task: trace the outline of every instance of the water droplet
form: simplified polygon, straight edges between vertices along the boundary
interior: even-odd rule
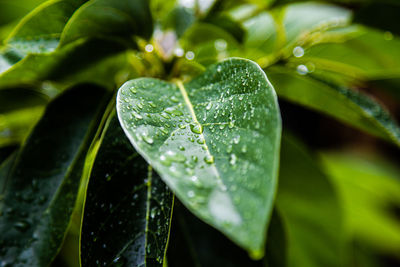
[[[169,107],[165,109],[165,112],[171,115],[174,115],[179,116],[183,115],[182,111],[175,107]]]
[[[187,192],[187,196],[190,198],[193,198],[195,196],[195,192],[191,190]]]
[[[307,66],[306,66],[302,64],[300,65],[298,65],[296,71],[297,69],[298,74],[303,75],[305,75],[309,72]]]
[[[136,94],[137,92],[137,90],[133,87],[131,87],[130,90],[133,94]]]
[[[178,47],[179,48],[175,48],[174,51],[175,56],[180,57],[182,57],[184,55],[184,51],[183,49]]]
[[[137,119],[143,119],[143,117],[139,114],[135,112],[133,112],[134,117]]]
[[[234,144],[238,144],[240,141],[240,136],[239,135],[233,138],[233,142]]]
[[[226,40],[222,39],[217,39],[214,43],[214,45],[216,49],[216,50],[221,51],[225,50],[226,49],[228,44],[227,44]]]
[[[214,163],[214,157],[212,155],[208,155],[204,157],[204,161],[208,164],[210,164]]]
[[[210,110],[212,106],[212,102],[209,102],[206,107],[206,110]]]
[[[147,144],[151,144],[150,145],[154,143],[154,142],[153,138],[152,138],[146,134],[143,134],[142,136],[142,140],[144,140]]]
[[[195,55],[193,51],[190,51],[186,52],[185,56],[187,60],[193,60],[195,57]]]
[[[230,163],[231,165],[235,165],[236,164],[237,158],[235,154],[231,154],[230,157]]]
[[[201,124],[197,123],[192,123],[194,124],[190,124],[190,128],[193,133],[200,134],[203,132],[203,128]]]
[[[151,53],[154,49],[153,45],[149,44],[148,43],[145,47],[145,51],[150,53],[150,51]]]
[[[179,146],[179,150],[184,151],[185,151],[185,147],[181,145]]]
[[[14,229],[15,228],[19,231],[24,232],[29,229],[30,225],[27,221],[18,221],[20,222],[16,222],[14,225]]]
[[[304,56],[304,49],[300,46],[296,46],[293,50],[293,54],[296,58],[300,58],[300,57]]]
[[[174,95],[172,96],[170,97],[172,98],[170,98],[172,102],[178,103],[179,101],[179,99]]]

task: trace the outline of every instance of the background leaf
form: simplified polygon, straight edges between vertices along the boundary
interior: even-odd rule
[[[252,253],[254,257],[262,257],[266,230],[272,208],[276,183],[281,127],[279,109],[274,91],[265,75],[255,63],[242,59],[230,59],[210,67],[201,75],[184,85],[179,81],[175,84],[153,79],[140,79],[129,81],[119,90],[117,106],[118,114],[123,129],[137,150],[155,169],[183,203],[195,214],[224,233],[235,242]]]
[[[109,118],[99,145],[97,155],[91,173],[86,197],[81,240],[81,259],[83,266],[113,265],[136,266],[162,266],[168,240],[173,201],[173,195],[159,177],[134,149],[125,135],[118,121],[117,117],[114,112]]]
[[[286,266],[286,241],[285,230],[277,211],[273,213],[268,231],[267,240],[265,251],[265,258],[261,261],[252,261],[245,252],[216,230],[203,222],[190,213],[180,202],[176,202],[174,209],[174,214],[171,232],[170,244],[168,250],[168,265],[172,267],[195,266],[216,266],[232,267],[237,266],[252,266],[256,267],[265,266]]]
[[[153,30],[153,24],[149,6],[147,0],[138,0],[134,1],[126,0],[91,0],[78,9],[76,13],[72,17],[66,26],[61,38],[61,45],[64,45],[80,38],[99,37],[121,37],[128,40],[134,35],[141,36],[148,39],[151,35]]]
[[[358,91],[347,88],[343,86],[338,86],[321,80],[309,75],[306,76],[283,71],[278,72],[267,72],[273,83],[277,85],[277,92],[279,96],[293,102],[318,111],[329,115],[347,124],[379,137],[389,140],[400,146],[400,128],[394,119],[385,108],[368,96]]]
[[[50,104],[45,113],[18,154],[16,160],[6,178],[4,188],[1,193],[2,197],[1,205],[0,228],[2,234],[0,238],[0,253],[4,264],[12,264],[16,266],[44,266],[49,264],[56,255],[64,237],[76,199],[80,183],[85,156],[97,125],[98,114],[102,109],[105,93],[101,88],[84,85],[69,90]]]
[[[344,266],[346,258],[345,251],[345,239],[342,212],[339,200],[334,188],[331,183],[318,166],[316,161],[304,149],[304,148],[291,138],[284,136],[282,143],[279,188],[277,196],[277,206],[287,230],[288,258],[288,266]]]

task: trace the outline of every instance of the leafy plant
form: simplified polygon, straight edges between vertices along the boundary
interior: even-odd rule
[[[393,116],[384,105],[387,93],[396,98],[400,75],[400,42],[396,26],[370,23],[363,18],[371,11],[370,4],[363,1],[330,1],[336,3],[273,1],[76,0],[48,0],[20,20],[21,11],[6,20],[0,28],[0,40],[4,39],[0,56],[0,266],[217,266],[360,266],[381,266],[386,259],[400,261],[396,253],[400,248],[400,222],[388,207],[399,208],[400,170],[381,159],[361,159],[355,154],[344,151],[313,153],[301,142],[302,127],[292,121],[310,119],[305,114],[321,114],[365,133],[375,142],[380,138],[397,149],[400,145],[400,129]],[[399,4],[376,1],[373,6],[400,9]],[[368,194],[374,187],[385,195]],[[288,106],[297,110],[292,114],[284,112]],[[372,148],[374,155],[381,153],[380,148]],[[379,100],[370,93],[385,96]],[[377,171],[364,173],[364,168]]]

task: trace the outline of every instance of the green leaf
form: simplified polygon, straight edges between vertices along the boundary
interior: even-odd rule
[[[96,37],[120,37],[129,40],[134,35],[141,36],[147,38],[151,36],[153,29],[153,25],[149,5],[147,0],[138,0],[134,1],[128,0],[91,0],[78,9],[70,19],[65,28],[61,38],[61,46],[81,38]]]
[[[340,153],[324,152],[322,155],[322,161],[326,171],[330,176],[338,192],[343,204],[346,226],[346,231],[350,239],[358,240],[362,244],[370,247],[382,254],[387,254],[398,255],[400,248],[400,223],[396,214],[396,210],[400,205],[400,171],[397,166],[392,164],[386,160],[375,155],[359,155],[350,152]]]
[[[277,180],[281,126],[280,114],[275,93],[267,78],[257,64],[245,59],[234,58],[209,67],[204,73],[186,84],[165,82],[160,80],[145,78],[128,81],[119,89],[117,106],[118,114],[123,129],[138,152],[151,164],[177,196],[193,213],[225,234],[240,246],[246,249],[257,258],[262,256],[267,226],[272,209]]]
[[[51,53],[45,54],[31,54],[0,75],[0,88],[18,87],[22,85],[27,86],[39,87],[44,82],[56,82],[57,88],[63,88],[84,82],[89,82],[108,87],[114,88],[117,83],[117,78],[119,73],[123,74],[126,69],[127,61],[125,54],[127,47],[112,41],[101,39],[92,39],[86,41],[82,40],[67,45]]]
[[[379,137],[389,140],[400,146],[400,129],[396,122],[385,109],[377,102],[363,93],[342,86],[338,86],[315,78],[309,75],[302,75],[285,72],[274,72],[270,71],[268,74],[272,82],[276,84],[277,92],[279,96],[293,102],[329,115],[349,125],[357,128]]]
[[[102,266],[114,264],[128,266],[162,266],[168,240],[173,201],[173,195],[159,177],[146,162],[133,148],[123,131],[114,112],[108,119],[91,173],[86,197],[81,238],[81,259],[83,266]]]
[[[338,33],[336,38],[330,41],[318,43],[310,47],[304,47],[304,55],[300,57],[291,59],[289,64],[300,65],[312,65],[313,71],[317,74],[328,76],[332,76],[338,82],[343,82],[344,77],[353,81],[392,78],[400,77],[400,53],[398,48],[400,45],[400,38],[388,32],[384,32],[357,25],[351,28],[349,32]]]
[[[71,214],[74,207],[80,183],[85,157],[93,136],[97,127],[98,115],[102,110],[105,94],[103,89],[87,85],[83,85],[69,90],[49,104],[45,113],[19,152],[10,172],[7,174],[5,188],[1,191],[0,224],[0,253],[3,265],[12,264],[16,266],[48,266],[57,253],[69,224]]]
[[[328,266],[345,266],[345,242],[344,231],[341,207],[339,203],[339,199],[334,188],[327,177],[323,173],[317,164],[315,159],[297,142],[290,138],[284,136],[282,143],[280,167],[279,186],[277,197],[277,207],[283,221],[287,228],[288,258],[288,266],[303,266],[307,267]]]
[[[254,261],[249,258],[245,251],[241,249],[220,233],[194,216],[177,201],[174,207],[174,213],[170,239],[167,257],[168,261],[168,266],[173,267],[196,266],[224,266],[237,267],[246,266],[250,267],[273,266],[285,267],[286,255],[286,242],[285,232],[280,217],[276,211],[273,212],[270,225],[268,229],[267,242],[265,250],[266,257],[261,261]]]
[[[30,53],[44,53],[54,51],[58,45],[61,34],[68,20],[75,11],[85,0],[59,0],[57,1],[47,1],[35,9],[24,18],[20,22],[10,35],[6,42],[7,45],[11,46],[17,50],[21,57],[23,57]]]

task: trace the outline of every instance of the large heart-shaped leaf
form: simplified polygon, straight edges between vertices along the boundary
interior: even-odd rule
[[[345,236],[343,234],[344,228],[342,212],[338,196],[334,187],[318,165],[316,159],[297,141],[285,135],[282,142],[279,183],[279,188],[277,196],[277,207],[284,223],[287,227],[288,259],[288,266],[302,266],[306,267],[333,266],[345,266],[346,254]]]
[[[71,18],[67,24],[62,34],[61,41],[61,46],[80,38],[112,36],[117,37],[122,37],[128,40],[134,35],[141,36],[147,38],[151,36],[153,28],[153,24],[148,1],[146,0],[137,0],[133,1],[129,0],[93,0],[88,2],[78,9]]]
[[[83,266],[104,266],[112,264],[128,266],[162,266],[166,249],[172,212],[173,195],[159,177],[146,162],[134,149],[125,135],[114,112],[110,117],[104,130],[100,146],[91,173],[86,197],[81,238],[81,259]]]
[[[98,124],[99,113],[104,107],[105,89],[84,85],[67,91],[49,105],[45,113],[21,149],[9,173],[0,172],[7,175],[5,179],[5,186],[1,192],[0,225],[0,255],[4,265],[12,264],[14,266],[48,266],[56,254],[63,240],[65,232],[68,226],[79,188],[85,157]]]
[[[117,105],[118,115],[125,132],[136,149],[156,170],[184,204],[195,214],[224,233],[235,242],[252,253],[256,257],[262,256],[267,226],[272,209],[277,180],[281,126],[280,114],[275,93],[265,74],[257,64],[248,60],[235,58],[211,66],[201,75],[186,84],[179,81],[171,83],[155,79],[143,78],[130,81],[124,84],[119,91]]]
[[[279,96],[288,100],[329,115],[345,123],[374,135],[390,141],[400,146],[400,129],[396,122],[385,108],[368,96],[362,93],[342,86],[338,86],[321,80],[314,76],[306,75],[301,75],[279,70],[274,68],[275,71],[268,72],[271,79],[277,86],[277,92]]]

